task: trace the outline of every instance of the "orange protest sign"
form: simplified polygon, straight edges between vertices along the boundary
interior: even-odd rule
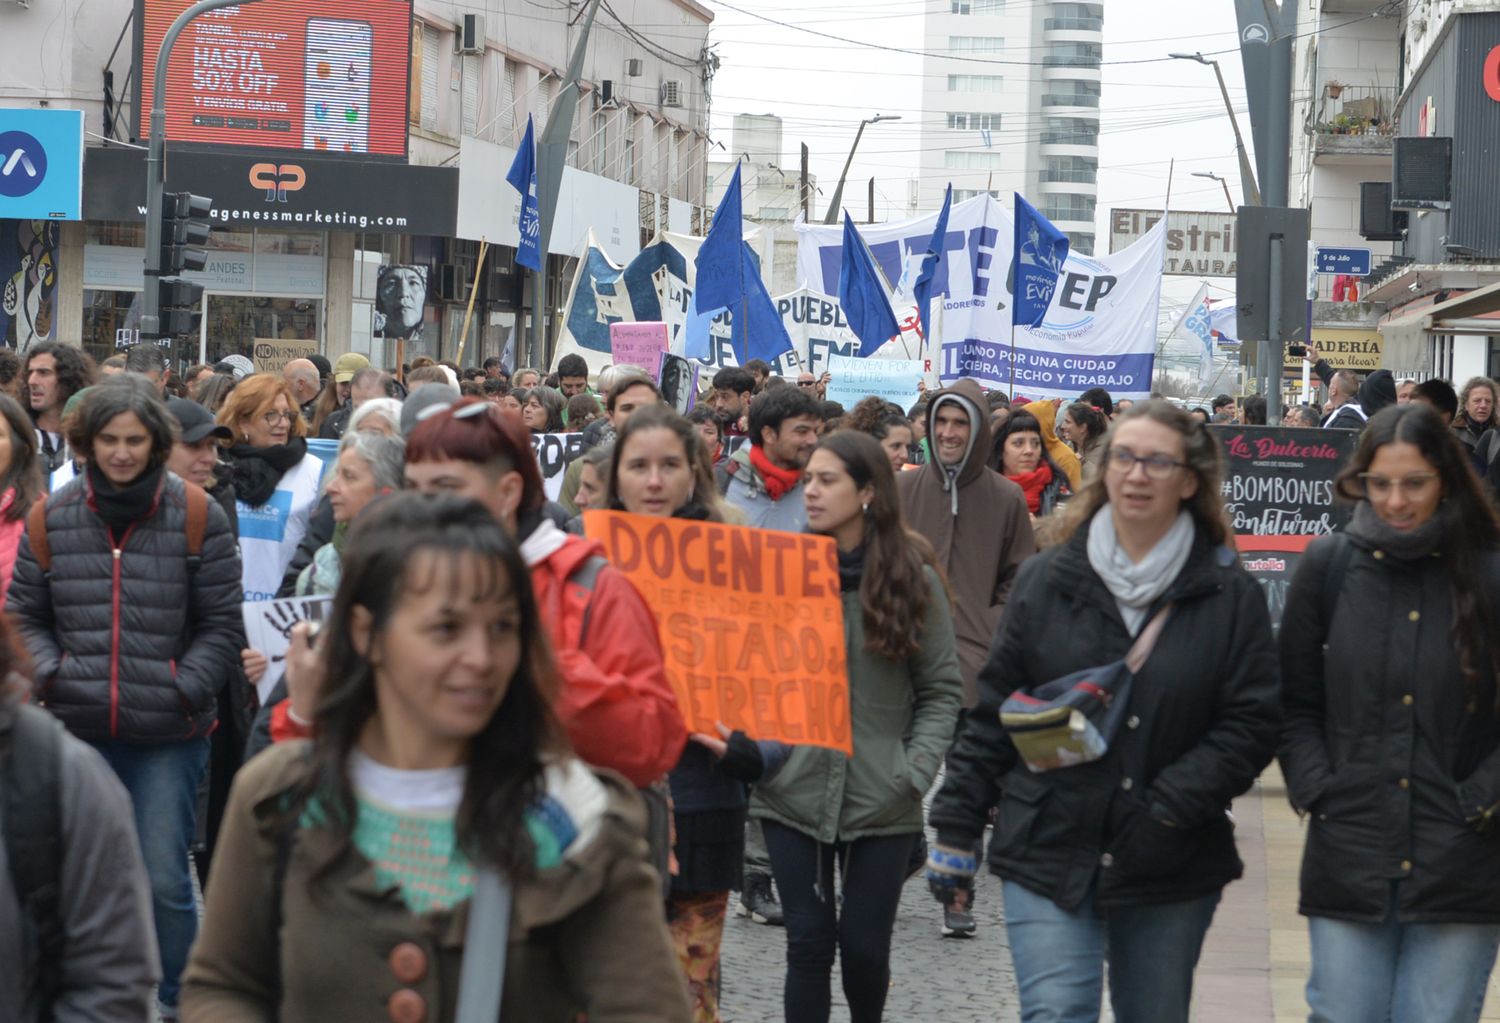
[[[718,720],[755,738],[834,748],[852,755],[849,691],[836,548],[831,538],[705,522],[590,510],[583,515],[586,534],[603,543],[608,560],[634,583],[657,617],[667,670],[689,730],[713,735]]]

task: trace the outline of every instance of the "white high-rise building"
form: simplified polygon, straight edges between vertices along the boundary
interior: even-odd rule
[[[1096,2],[1039,2],[1035,0],[948,0],[926,15],[920,175],[915,197],[918,210],[938,207],[946,184],[953,183],[956,201],[988,191],[1003,199],[1019,191],[1070,237],[1073,250],[1087,255],[1094,252],[1104,4]]]

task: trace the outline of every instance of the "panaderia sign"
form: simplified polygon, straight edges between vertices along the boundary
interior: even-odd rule
[[[1236,272],[1235,214],[1200,211],[1173,211],[1167,218],[1166,248],[1163,273],[1190,276],[1234,276]],[[1163,210],[1113,209],[1110,214],[1110,253],[1117,252],[1137,241],[1163,219]]]

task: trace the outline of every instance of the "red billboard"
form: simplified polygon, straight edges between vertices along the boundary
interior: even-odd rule
[[[167,74],[166,136],[169,141],[315,151],[332,155],[405,157],[412,9],[410,0],[261,0],[208,12],[190,22],[175,42]],[[194,0],[137,0],[140,138],[147,137],[157,54],[168,27]]]

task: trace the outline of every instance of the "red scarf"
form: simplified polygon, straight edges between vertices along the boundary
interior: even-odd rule
[[[1035,516],[1041,513],[1042,494],[1054,477],[1051,467],[1043,460],[1032,472],[1006,476],[1023,489],[1028,509]]]
[[[774,465],[759,445],[750,445],[750,462],[761,476],[767,491],[772,500],[776,501],[799,484],[802,477],[802,469],[784,469]]]

